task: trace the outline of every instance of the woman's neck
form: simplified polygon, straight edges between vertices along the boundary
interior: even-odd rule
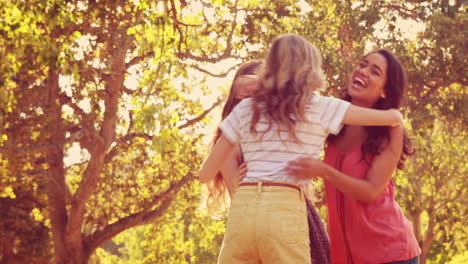
[[[362,100],[354,99],[352,98],[351,100],[351,104],[362,107],[368,108],[372,108],[372,107],[374,103],[372,102],[370,102]]]
[[[357,126],[347,125],[343,134],[342,134],[336,139],[334,145],[335,143],[336,148],[341,151],[346,152],[356,148],[358,146],[362,145],[365,141],[367,136],[367,132],[363,126]]]

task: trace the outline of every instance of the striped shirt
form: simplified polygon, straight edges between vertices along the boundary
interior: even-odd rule
[[[284,170],[288,161],[293,160],[300,156],[310,156],[318,159],[323,148],[325,140],[329,133],[337,134],[343,126],[342,122],[345,114],[349,107],[350,103],[340,99],[314,95],[305,107],[305,112],[306,122],[298,122],[295,129],[297,138],[302,142],[297,142],[290,136],[286,127],[278,127],[278,125],[273,123],[271,128],[267,133],[263,133],[268,129],[268,122],[266,118],[261,116],[256,126],[257,134],[255,135],[250,132],[250,125],[253,114],[252,107],[253,100],[249,98],[242,100],[224,120],[220,123],[220,128],[224,136],[233,144],[240,144],[244,158],[247,163],[248,172],[243,181],[278,181],[289,182],[304,185],[308,184],[310,180],[297,181],[288,175]]]

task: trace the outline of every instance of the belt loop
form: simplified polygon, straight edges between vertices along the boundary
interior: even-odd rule
[[[264,182],[259,181],[257,184],[257,196],[255,197],[259,198],[261,194],[262,188],[262,183]]]

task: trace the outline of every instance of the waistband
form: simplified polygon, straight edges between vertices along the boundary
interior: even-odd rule
[[[287,187],[295,189],[301,192],[301,188],[298,186],[290,183],[274,182],[242,182],[238,185],[241,186],[274,186]]]

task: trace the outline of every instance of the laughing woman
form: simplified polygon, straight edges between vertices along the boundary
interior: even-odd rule
[[[411,225],[394,199],[395,186],[392,180],[392,174],[397,168],[401,169],[406,155],[412,154],[412,147],[402,127],[369,127],[346,125],[337,136],[329,136],[323,162],[310,157],[301,157],[289,163],[288,172],[301,180],[313,177],[322,177],[325,181],[332,263],[349,264],[404,263],[412,264],[419,263],[420,250]],[[406,79],[404,69],[396,57],[389,51],[382,49],[370,53],[362,58],[353,70],[345,98],[354,105],[381,110],[393,108],[399,108],[406,85]]]

